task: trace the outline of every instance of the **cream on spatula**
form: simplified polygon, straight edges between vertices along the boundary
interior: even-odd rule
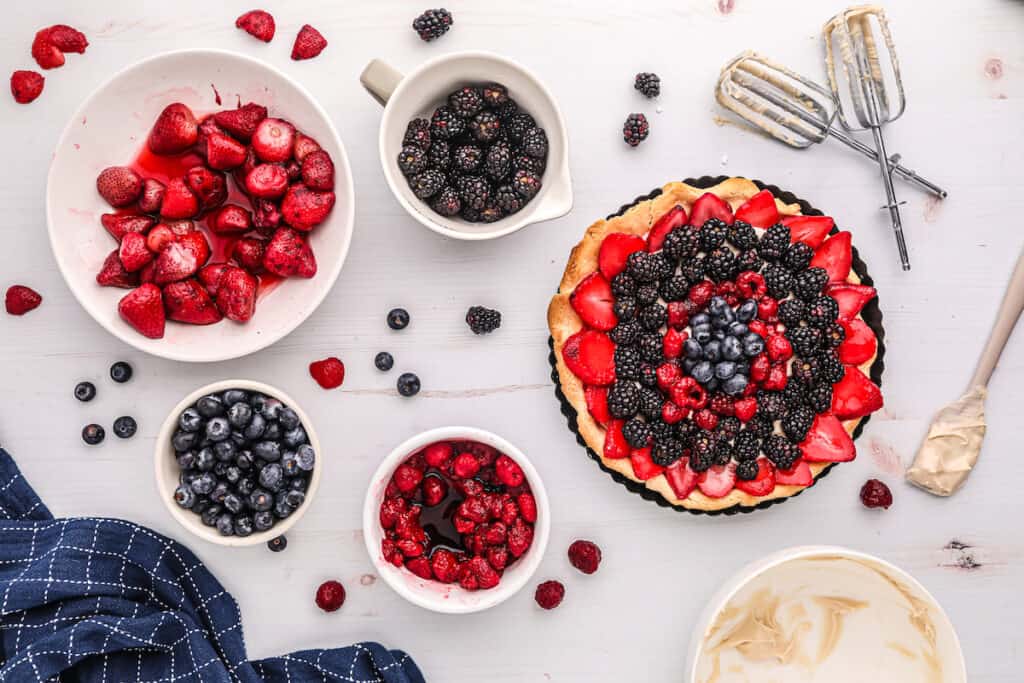
[[[936,495],[949,496],[961,487],[976,463],[986,430],[984,407],[988,383],[1009,337],[1024,307],[1024,253],[1022,253],[1013,272],[988,341],[982,353],[967,392],[956,401],[944,407],[937,413],[906,477],[911,483]]]

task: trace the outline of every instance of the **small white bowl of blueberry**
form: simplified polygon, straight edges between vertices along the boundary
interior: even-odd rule
[[[248,380],[225,380],[200,388],[181,401],[169,414],[156,441],[155,468],[159,494],[173,517],[190,532],[210,542],[231,547],[266,543],[284,534],[301,518],[317,491],[321,469],[321,448],[309,418],[292,398],[272,386]]]

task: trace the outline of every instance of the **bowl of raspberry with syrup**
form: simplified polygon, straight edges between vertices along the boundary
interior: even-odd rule
[[[537,470],[517,447],[493,433],[470,427],[443,427],[424,432],[400,444],[384,459],[371,480],[364,507],[363,526],[367,550],[380,575],[397,592],[412,603],[435,612],[459,614],[483,611],[508,599],[528,582],[541,562],[549,538],[550,518],[548,499]]]
[[[56,261],[73,294],[98,323],[122,341],[151,354],[179,361],[212,362],[244,356],[273,344],[299,326],[322,302],[338,277],[349,247],[354,223],[354,190],[346,152],[329,115],[303,87],[275,68],[244,55],[213,49],[191,49],[160,54],[127,67],[94,91],[73,116],[58,142],[49,171],[46,202],[49,236]]]

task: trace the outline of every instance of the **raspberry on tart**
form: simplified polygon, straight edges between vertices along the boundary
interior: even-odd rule
[[[801,215],[800,204],[788,204],[745,178],[729,178],[705,190],[678,182],[665,185],[660,194],[590,227],[569,258],[558,293],[549,304],[548,315],[560,392],[575,410],[578,434],[606,468],[659,495],[671,505],[693,511],[753,508],[766,501],[788,498],[810,486],[834,464],[855,458],[853,434],[864,419],[882,406],[882,394],[870,375],[879,352],[880,323],[866,321],[861,312],[877,294],[854,270],[850,232],[837,232],[832,217]]]

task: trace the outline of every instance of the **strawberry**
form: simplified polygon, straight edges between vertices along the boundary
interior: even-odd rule
[[[735,486],[736,480],[736,463],[732,462],[727,465],[715,465],[700,474],[697,480],[697,486],[703,494],[711,498],[721,498],[731,492]]]
[[[842,231],[829,238],[816,252],[810,263],[810,267],[821,267],[827,271],[830,282],[845,282],[849,274],[852,264],[852,249],[851,245],[852,235],[849,231]]]
[[[646,242],[639,236],[622,233],[613,233],[605,237],[600,247],[598,256],[599,270],[604,276],[609,281],[625,269],[629,255],[635,252],[645,250]]]
[[[857,418],[865,416],[880,409],[884,403],[881,391],[860,369],[854,366],[846,366],[846,371],[843,378],[833,386],[833,392],[832,413],[841,420]]]
[[[44,87],[45,79],[42,75],[35,71],[27,70],[15,70],[10,77],[10,87],[12,95],[17,103],[22,104],[27,104],[35,100],[42,92]]]
[[[290,185],[285,195],[280,208],[283,220],[292,227],[301,230],[308,231],[325,220],[333,208],[336,199],[335,193],[330,191],[324,192],[309,189],[301,183]]]
[[[185,183],[197,198],[201,212],[208,210],[223,204],[227,197],[227,187],[225,174],[211,170],[203,166],[196,166],[189,169],[185,174],[184,179]]]
[[[604,331],[610,330],[618,323],[618,319],[613,310],[614,299],[609,282],[605,278],[600,272],[593,272],[577,285],[570,297],[572,307],[584,322],[590,327]]]
[[[687,219],[688,218],[685,210],[681,205],[676,206],[656,221],[648,234],[647,243],[647,251],[652,252],[660,250],[664,242],[665,238],[673,229],[686,225]]]
[[[839,319],[853,319],[869,301],[875,298],[877,294],[875,288],[869,286],[845,283],[829,284],[824,292],[829,296],[833,297],[839,305]]]
[[[735,483],[735,487],[753,496],[758,497],[764,496],[770,493],[774,490],[776,483],[775,467],[770,461],[765,458],[758,458],[758,474],[756,478],[752,480],[747,480],[737,479]]]
[[[220,234],[243,233],[249,231],[252,227],[252,220],[250,212],[240,206],[232,204],[225,204],[207,219],[207,226],[215,233]]]
[[[179,237],[176,241],[166,244],[157,256],[154,267],[154,282],[159,285],[186,279],[195,274],[209,256],[209,246],[205,247],[205,254],[198,240],[206,241],[201,233],[191,233],[198,235],[198,239],[194,240],[187,235]]]
[[[292,157],[295,133],[294,127],[286,121],[276,118],[264,118],[257,126],[252,136],[251,145],[258,159],[270,163],[287,161]]]
[[[664,473],[666,478],[676,497],[681,500],[685,500],[697,486],[698,475],[688,466],[689,458],[684,456],[668,467]]]
[[[137,233],[144,234],[154,225],[154,220],[148,216],[124,214],[101,214],[101,223],[103,226],[114,239],[120,242],[126,233]]]
[[[175,102],[164,108],[151,129],[148,139],[148,148],[156,155],[171,155],[183,152],[195,145],[198,139],[198,123],[192,111],[185,105],[179,102]]]
[[[247,142],[251,139],[261,121],[267,118],[267,110],[265,106],[250,102],[233,110],[224,110],[214,114],[214,120],[219,126],[240,141]]]
[[[194,255],[199,267],[202,267],[209,260],[211,253],[211,249],[208,241],[205,235],[201,232],[192,230],[177,236],[177,242],[182,245]]]
[[[165,218],[178,219],[192,218],[199,213],[199,201],[183,178],[174,178],[169,181],[165,190],[164,200],[161,205],[160,215]]]
[[[582,330],[568,339],[562,350],[563,359],[570,370],[586,384],[605,386],[611,384],[615,378],[614,354],[615,345],[608,336],[601,332],[593,330]]]
[[[283,277],[296,276],[306,278],[312,278],[317,273],[317,264],[313,253],[308,244],[298,232],[287,227],[281,227],[273,235],[266,247],[263,259],[263,266],[267,271]]]
[[[630,462],[634,475],[643,482],[662,473],[664,468],[654,463],[651,457],[651,447],[647,447],[640,449],[631,449],[630,456]]]
[[[791,240],[803,242],[814,249],[820,247],[829,233],[834,227],[834,220],[827,216],[788,216],[781,219],[781,223],[790,228]]]
[[[163,299],[168,318],[180,322],[197,325],[207,325],[219,322],[222,318],[209,293],[195,278],[168,284],[163,289]]]
[[[5,297],[5,309],[8,314],[16,316],[21,316],[37,308],[42,303],[42,296],[32,289],[22,285],[13,285],[6,290]]]
[[[118,249],[114,249],[106,258],[96,278],[97,283],[102,286],[107,286],[128,289],[133,289],[139,285],[139,273],[128,273],[121,262]]]
[[[83,33],[67,25],[58,24],[45,29],[46,39],[64,53],[71,52],[81,54],[85,52],[88,45],[88,41]]]
[[[874,356],[877,350],[877,340],[875,334],[865,322],[858,318],[840,322],[846,333],[845,339],[837,350],[839,358],[844,364],[856,366],[866,362]]]
[[[604,425],[610,422],[611,418],[607,402],[607,387],[586,386],[584,389],[584,394],[588,410],[591,416],[599,423]]]
[[[230,255],[241,267],[253,274],[259,274],[263,269],[262,263],[267,241],[255,238],[242,238],[233,245]]]
[[[245,176],[245,190],[252,196],[265,199],[274,199],[282,196],[288,188],[288,177],[284,168],[276,164],[259,164]]]
[[[282,217],[279,207],[272,200],[258,199],[253,200],[253,213],[252,220],[253,226],[257,231],[266,236],[272,235],[274,231],[281,223]]]
[[[199,121],[197,129],[197,135],[196,152],[201,156],[208,157],[207,143],[210,137],[214,135],[225,135],[224,131],[218,126],[213,116],[211,115],[205,117]]]
[[[734,401],[733,406],[733,414],[742,422],[746,422],[753,418],[757,411],[758,405],[756,398],[750,397],[746,397]]]
[[[112,207],[119,208],[127,206],[135,202],[142,193],[142,179],[133,169],[123,166],[107,167],[96,177],[96,187],[98,192]]]
[[[620,459],[630,456],[630,446],[626,441],[622,432],[623,421],[614,419],[609,421],[607,425],[602,455],[606,458],[611,459]]]
[[[197,274],[199,280],[205,287],[212,296],[216,296],[220,281],[225,271],[231,267],[227,264],[223,263],[213,263],[205,266],[200,269]]]
[[[761,190],[736,210],[735,219],[739,221],[744,221],[755,227],[767,229],[779,222],[779,215],[774,197],[769,190]]]
[[[273,39],[276,28],[275,21],[272,15],[268,12],[259,9],[246,12],[237,18],[235,26],[261,41],[268,43]]]
[[[163,338],[166,318],[160,288],[153,284],[148,283],[140,286],[130,292],[121,299],[118,305],[118,310],[121,317],[141,334],[152,339],[158,339]]]
[[[702,227],[705,222],[711,218],[718,218],[727,224],[733,223],[733,214],[729,205],[720,198],[711,193],[705,193],[696,200],[691,208],[689,220],[689,225],[698,227]]]
[[[155,266],[155,261],[151,261],[138,272],[138,284],[152,283],[153,282]]]
[[[307,155],[301,163],[301,177],[304,184],[308,187],[315,190],[332,190],[334,186],[334,165],[328,153],[320,150]]]
[[[246,147],[233,138],[223,133],[215,132],[206,137],[205,144],[207,162],[211,169],[226,171],[241,166],[246,160]]]
[[[119,251],[119,257],[126,271],[131,272],[136,272],[153,260],[154,254],[148,249],[146,237],[137,232],[129,232],[124,235],[121,241]]]
[[[216,297],[216,303],[219,310],[228,318],[234,321],[242,323],[247,322],[253,315],[255,308],[257,288],[258,284],[256,278],[241,268],[229,267],[223,274],[219,281]]]
[[[856,450],[852,439],[838,418],[832,415],[822,414],[816,417],[805,439],[800,445],[803,455],[803,459],[809,462],[846,462],[854,459],[856,455]]]
[[[342,361],[336,357],[329,357],[322,360],[312,362],[309,366],[309,372],[312,378],[324,389],[334,389],[341,386],[345,377],[345,367]]]
[[[669,327],[665,333],[663,339],[663,353],[666,358],[671,359],[679,358],[682,354],[683,345],[689,335],[685,331],[681,332],[673,327]]]
[[[796,462],[789,470],[776,469],[775,474],[775,481],[777,485],[808,486],[813,482],[813,476],[808,463],[801,459]]]
[[[291,54],[291,58],[296,61],[310,59],[319,55],[326,47],[328,43],[321,33],[308,24],[304,24],[301,28],[296,37]]]
[[[42,69],[46,70],[56,68],[62,66],[65,62],[65,58],[63,52],[51,41],[48,29],[43,29],[36,33],[31,46],[31,55]]]
[[[311,137],[300,132],[296,131],[294,144],[293,155],[294,159],[301,164],[309,154],[318,151],[322,149],[318,142]]]
[[[163,183],[152,178],[145,178],[142,183],[142,191],[138,201],[138,207],[142,212],[150,214],[158,214],[161,208],[166,189]]]

